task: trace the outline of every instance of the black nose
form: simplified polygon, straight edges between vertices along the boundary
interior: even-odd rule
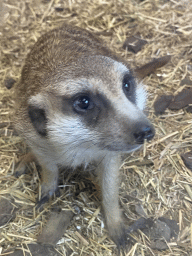
[[[134,137],[137,144],[143,144],[144,142],[144,140],[151,140],[154,136],[155,132],[153,127],[149,126],[142,126],[136,129],[138,130],[134,133]]]

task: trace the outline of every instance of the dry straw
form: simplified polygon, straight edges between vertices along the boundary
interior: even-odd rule
[[[175,94],[181,90],[180,81],[185,78],[192,80],[192,5],[191,0],[148,0],[142,1],[136,0],[88,0],[84,1],[36,0],[1,0],[0,5],[0,135],[0,196],[9,200],[15,210],[15,217],[1,228],[0,237],[0,254],[6,255],[5,250],[20,247],[25,253],[29,251],[28,244],[36,241],[36,238],[41,231],[52,208],[60,206],[63,210],[75,210],[75,216],[65,235],[61,239],[56,248],[59,255],[69,255],[67,251],[74,255],[116,255],[114,243],[108,238],[103,222],[103,217],[99,207],[99,194],[96,185],[84,176],[80,179],[78,175],[73,178],[69,178],[63,184],[61,197],[50,202],[41,213],[36,212],[34,208],[39,187],[39,180],[35,164],[31,162],[28,167],[28,173],[17,178],[13,176],[15,164],[18,158],[26,153],[26,146],[14,132],[11,123],[11,117],[14,111],[14,90],[5,88],[4,83],[5,79],[11,77],[17,81],[25,58],[31,47],[43,33],[65,22],[72,23],[96,33],[107,42],[108,46],[129,61],[132,68],[141,66],[154,58],[169,54],[173,56],[170,63],[144,79],[144,83],[147,84],[149,94],[148,101],[148,108],[149,116],[156,129],[156,138],[144,147],[144,152],[140,151],[128,156],[121,170],[122,181],[120,185],[120,202],[125,211],[127,220],[131,223],[138,219],[139,215],[135,210],[135,205],[141,204],[147,216],[157,218],[161,216],[176,220],[179,224],[180,233],[177,241],[170,242],[166,251],[158,251],[150,248],[150,242],[145,234],[138,232],[133,235],[136,243],[127,255],[192,255],[191,221],[192,189],[192,172],[185,167],[179,155],[192,149],[192,114],[183,109],[178,111],[166,110],[163,115],[158,116],[154,114],[153,104],[158,95],[165,93]],[[126,37],[132,35],[138,35],[149,42],[136,54],[126,51],[122,47]]]

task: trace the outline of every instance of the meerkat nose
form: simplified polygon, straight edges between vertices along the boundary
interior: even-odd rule
[[[139,127],[137,131],[134,133],[134,137],[137,144],[142,144],[144,143],[144,139],[145,140],[149,141],[150,140],[154,137],[155,133],[154,128],[152,126],[146,125],[142,125],[144,126]]]

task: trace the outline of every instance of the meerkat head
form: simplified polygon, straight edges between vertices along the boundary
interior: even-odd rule
[[[80,151],[82,155],[93,155],[89,158],[94,158],[95,152],[110,151],[130,152],[140,147],[144,140],[149,140],[153,138],[154,134],[154,129],[152,125],[146,117],[143,112],[145,106],[146,94],[142,84],[138,84],[129,68],[123,63],[108,57],[97,55],[99,56],[87,56],[79,59],[68,67],[60,68],[52,82],[48,80],[47,85],[38,94],[31,96],[28,102],[28,114],[37,134],[41,137],[49,141],[50,143],[61,156],[68,154],[68,156],[74,158]]]

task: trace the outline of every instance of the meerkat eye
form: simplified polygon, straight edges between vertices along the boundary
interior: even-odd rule
[[[130,98],[134,97],[135,83],[134,79],[130,74],[126,74],[123,79],[123,90],[126,96],[129,98],[132,97]]]
[[[73,106],[75,111],[78,112],[86,112],[88,110],[92,109],[94,107],[94,103],[93,102],[90,98],[89,96],[85,95],[80,95],[82,96],[78,96],[74,101]]]

